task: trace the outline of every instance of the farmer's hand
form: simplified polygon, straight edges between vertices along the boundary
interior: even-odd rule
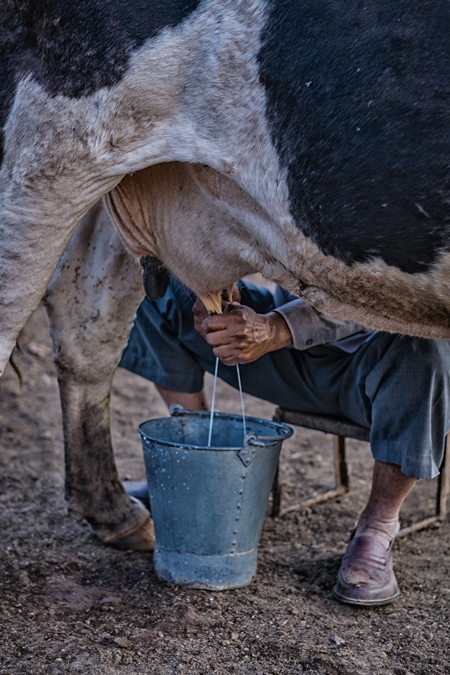
[[[249,307],[235,303],[225,303],[224,314],[207,316],[201,323],[201,334],[206,336],[206,340],[213,348],[214,355],[220,358],[225,365],[235,365],[239,363],[249,363],[256,360],[267,353],[292,344],[292,338],[289,328],[281,315],[275,312],[263,315],[257,313]]]

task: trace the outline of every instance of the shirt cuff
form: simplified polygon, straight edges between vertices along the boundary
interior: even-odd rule
[[[296,299],[272,310],[282,315],[290,330],[293,341],[293,347],[298,350],[304,350],[314,346],[320,345],[336,341],[353,334],[364,330],[364,327],[351,321],[345,321],[333,318],[320,312],[310,305],[301,299]]]

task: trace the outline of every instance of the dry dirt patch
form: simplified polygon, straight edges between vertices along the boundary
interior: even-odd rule
[[[339,500],[276,520],[267,517],[261,541],[257,579],[245,589],[218,593],[180,589],[160,582],[153,573],[150,555],[108,549],[93,536],[87,526],[77,524],[67,517],[63,495],[63,449],[58,392],[45,319],[40,308],[26,327],[21,338],[23,353],[16,356],[25,379],[22,389],[10,367],[0,385],[0,521],[2,544],[0,551],[0,673],[36,675],[45,673],[118,674],[254,674],[395,675],[449,673],[450,524],[413,535],[396,543],[396,567],[403,594],[397,603],[385,608],[361,610],[337,604],[330,594],[348,533],[367,495],[372,460],[366,443],[349,443],[354,490]],[[144,419],[167,414],[150,383],[123,371],[117,372],[113,402],[113,428],[117,459],[122,478],[137,480],[145,477],[137,426]],[[286,506],[331,483],[331,442],[325,435],[298,430],[283,450],[282,473]],[[425,483],[404,509],[406,522],[432,509],[434,485]],[[239,412],[238,394],[224,385],[219,387],[218,410]],[[274,406],[246,396],[246,412],[270,419]]]

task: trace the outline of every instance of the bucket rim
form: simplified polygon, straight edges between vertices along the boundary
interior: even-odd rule
[[[282,431],[282,434],[273,436],[273,439],[268,439],[264,435],[263,447],[270,447],[284,441],[293,435],[293,429],[287,425],[283,423],[250,416],[245,416],[246,421],[269,426],[270,428]],[[176,417],[197,417],[210,418],[210,411],[198,411],[186,410],[179,408],[172,416],[153,418],[142,422],[138,427],[138,431],[143,440],[152,441],[156,443],[161,443],[161,439],[156,438],[146,432],[143,428],[146,424],[172,419]],[[232,447],[212,446],[208,447],[174,441],[164,440],[163,445],[178,448],[194,449],[201,451],[212,451],[219,450],[236,452],[242,449],[242,444],[238,446]],[[238,420],[242,422],[242,415],[227,413],[214,412],[213,418]]]

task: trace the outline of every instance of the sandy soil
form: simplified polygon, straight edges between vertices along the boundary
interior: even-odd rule
[[[366,610],[340,605],[331,598],[331,591],[350,528],[367,495],[372,461],[367,443],[349,442],[353,490],[343,498],[275,520],[267,517],[262,535],[257,577],[247,588],[219,593],[182,589],[159,582],[152,570],[152,555],[120,551],[103,546],[85,525],[74,523],[67,514],[63,494],[63,452],[58,391],[50,354],[49,337],[43,313],[39,309],[21,335],[22,353],[16,357],[25,378],[21,389],[11,367],[0,384],[0,524],[3,542],[0,551],[0,673],[40,675],[46,673],[115,674],[290,674],[299,673],[353,675],[450,673],[449,610],[450,526],[445,524],[398,541],[395,549],[396,571],[403,593],[397,602],[385,608]],[[121,477],[136,480],[145,477],[137,426],[142,420],[167,414],[150,383],[118,370],[113,401],[114,442]],[[297,429],[293,439],[285,444],[282,460],[283,506],[295,503],[332,484],[330,437]],[[435,484],[425,482],[404,508],[405,523],[432,511]],[[220,385],[217,408],[223,411],[239,412],[238,394]],[[271,419],[273,406],[246,396],[246,413]]]

